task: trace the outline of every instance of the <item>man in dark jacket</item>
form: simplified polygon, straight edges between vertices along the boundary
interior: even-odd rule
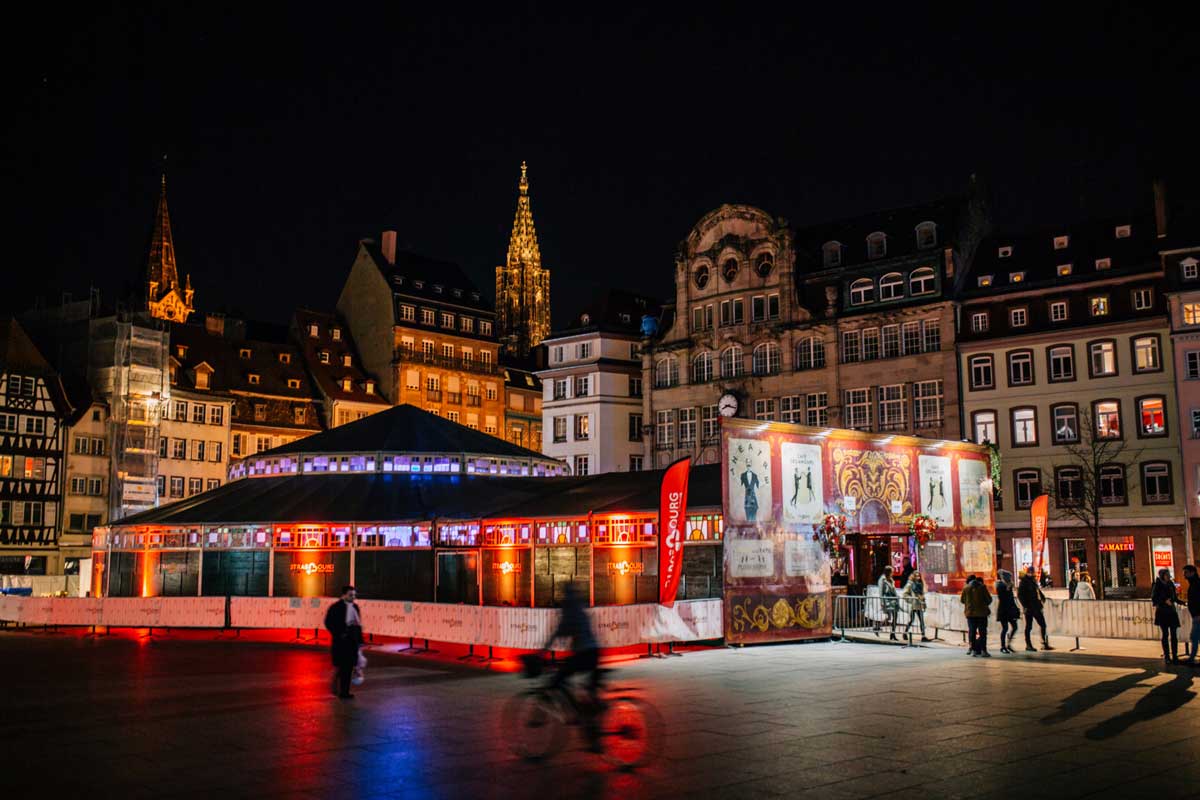
[[[991,657],[987,647],[987,625],[992,598],[982,579],[974,575],[970,575],[960,596],[968,626],[968,639],[970,651],[973,656]]]
[[[1188,663],[1195,663],[1197,655],[1197,649],[1200,644],[1200,575],[1194,565],[1189,564],[1184,566],[1183,573],[1187,582],[1186,597],[1186,604],[1191,620],[1190,642],[1188,654]]]
[[[324,627],[332,634],[331,649],[332,662],[337,671],[334,683],[334,690],[340,698],[347,699],[354,696],[350,691],[351,679],[359,657],[359,649],[363,641],[362,630],[362,616],[356,604],[356,589],[352,586],[343,587],[341,598],[330,606],[325,616]]]
[[[1048,641],[1047,628],[1043,612],[1045,597],[1034,575],[1033,569],[1029,568],[1021,577],[1018,588],[1018,599],[1024,611],[1025,617],[1025,635],[1027,651],[1036,651],[1031,640],[1031,633],[1034,622],[1038,622],[1041,632],[1043,650],[1054,650]]]

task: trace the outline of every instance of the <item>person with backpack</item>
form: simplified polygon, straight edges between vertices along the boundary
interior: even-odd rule
[[[997,619],[1001,626],[1000,636],[1002,653],[1015,653],[1010,644],[1015,640],[1021,613],[1014,596],[1012,574],[1005,570],[1000,570],[996,588],[998,604]]]
[[[1025,629],[1026,651],[1037,651],[1031,640],[1031,633],[1034,622],[1038,622],[1041,632],[1043,650],[1049,651],[1054,649],[1049,643],[1045,618],[1043,612],[1045,596],[1039,585],[1032,567],[1021,576],[1018,587],[1018,598],[1025,615]]]
[[[960,596],[968,626],[968,635],[969,651],[972,656],[990,657],[987,647],[987,622],[992,598],[982,579],[974,575],[970,575]]]

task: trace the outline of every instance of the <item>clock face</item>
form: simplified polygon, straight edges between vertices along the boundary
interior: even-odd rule
[[[721,415],[727,417],[731,417],[735,415],[738,409],[738,399],[732,394],[727,393],[720,398],[718,405],[718,410]]]

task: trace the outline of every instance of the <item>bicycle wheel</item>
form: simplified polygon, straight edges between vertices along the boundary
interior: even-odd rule
[[[567,738],[564,715],[556,702],[544,690],[530,690],[519,693],[509,700],[503,709],[501,735],[507,738],[515,754],[527,760],[536,761],[547,759],[559,751]]]
[[[600,733],[604,759],[621,768],[630,769],[647,764],[657,756],[662,733],[662,722],[655,708],[639,698],[631,696],[619,696],[606,699],[606,707],[600,719]]]

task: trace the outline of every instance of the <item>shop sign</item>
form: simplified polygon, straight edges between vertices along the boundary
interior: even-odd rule
[[[1099,547],[1100,552],[1130,552],[1135,550],[1134,539],[1131,535],[1117,539],[1101,540]]]
[[[615,575],[639,575],[644,573],[644,563],[639,561],[621,561],[617,562],[610,562],[607,566],[607,571],[610,576]]]
[[[1174,561],[1172,539],[1164,537],[1155,537],[1151,539],[1151,545],[1153,569],[1156,574],[1159,569],[1169,569],[1174,577]]]
[[[493,571],[501,573],[503,575],[507,575],[521,572],[521,562],[495,561],[492,566]]]
[[[334,564],[330,563],[305,562],[303,563],[293,563],[289,566],[292,573],[302,573],[308,576],[323,574],[332,574],[334,571]]]
[[[1172,555],[1170,551],[1155,550],[1153,554],[1154,560],[1154,566],[1156,569],[1161,568],[1172,568]]]

